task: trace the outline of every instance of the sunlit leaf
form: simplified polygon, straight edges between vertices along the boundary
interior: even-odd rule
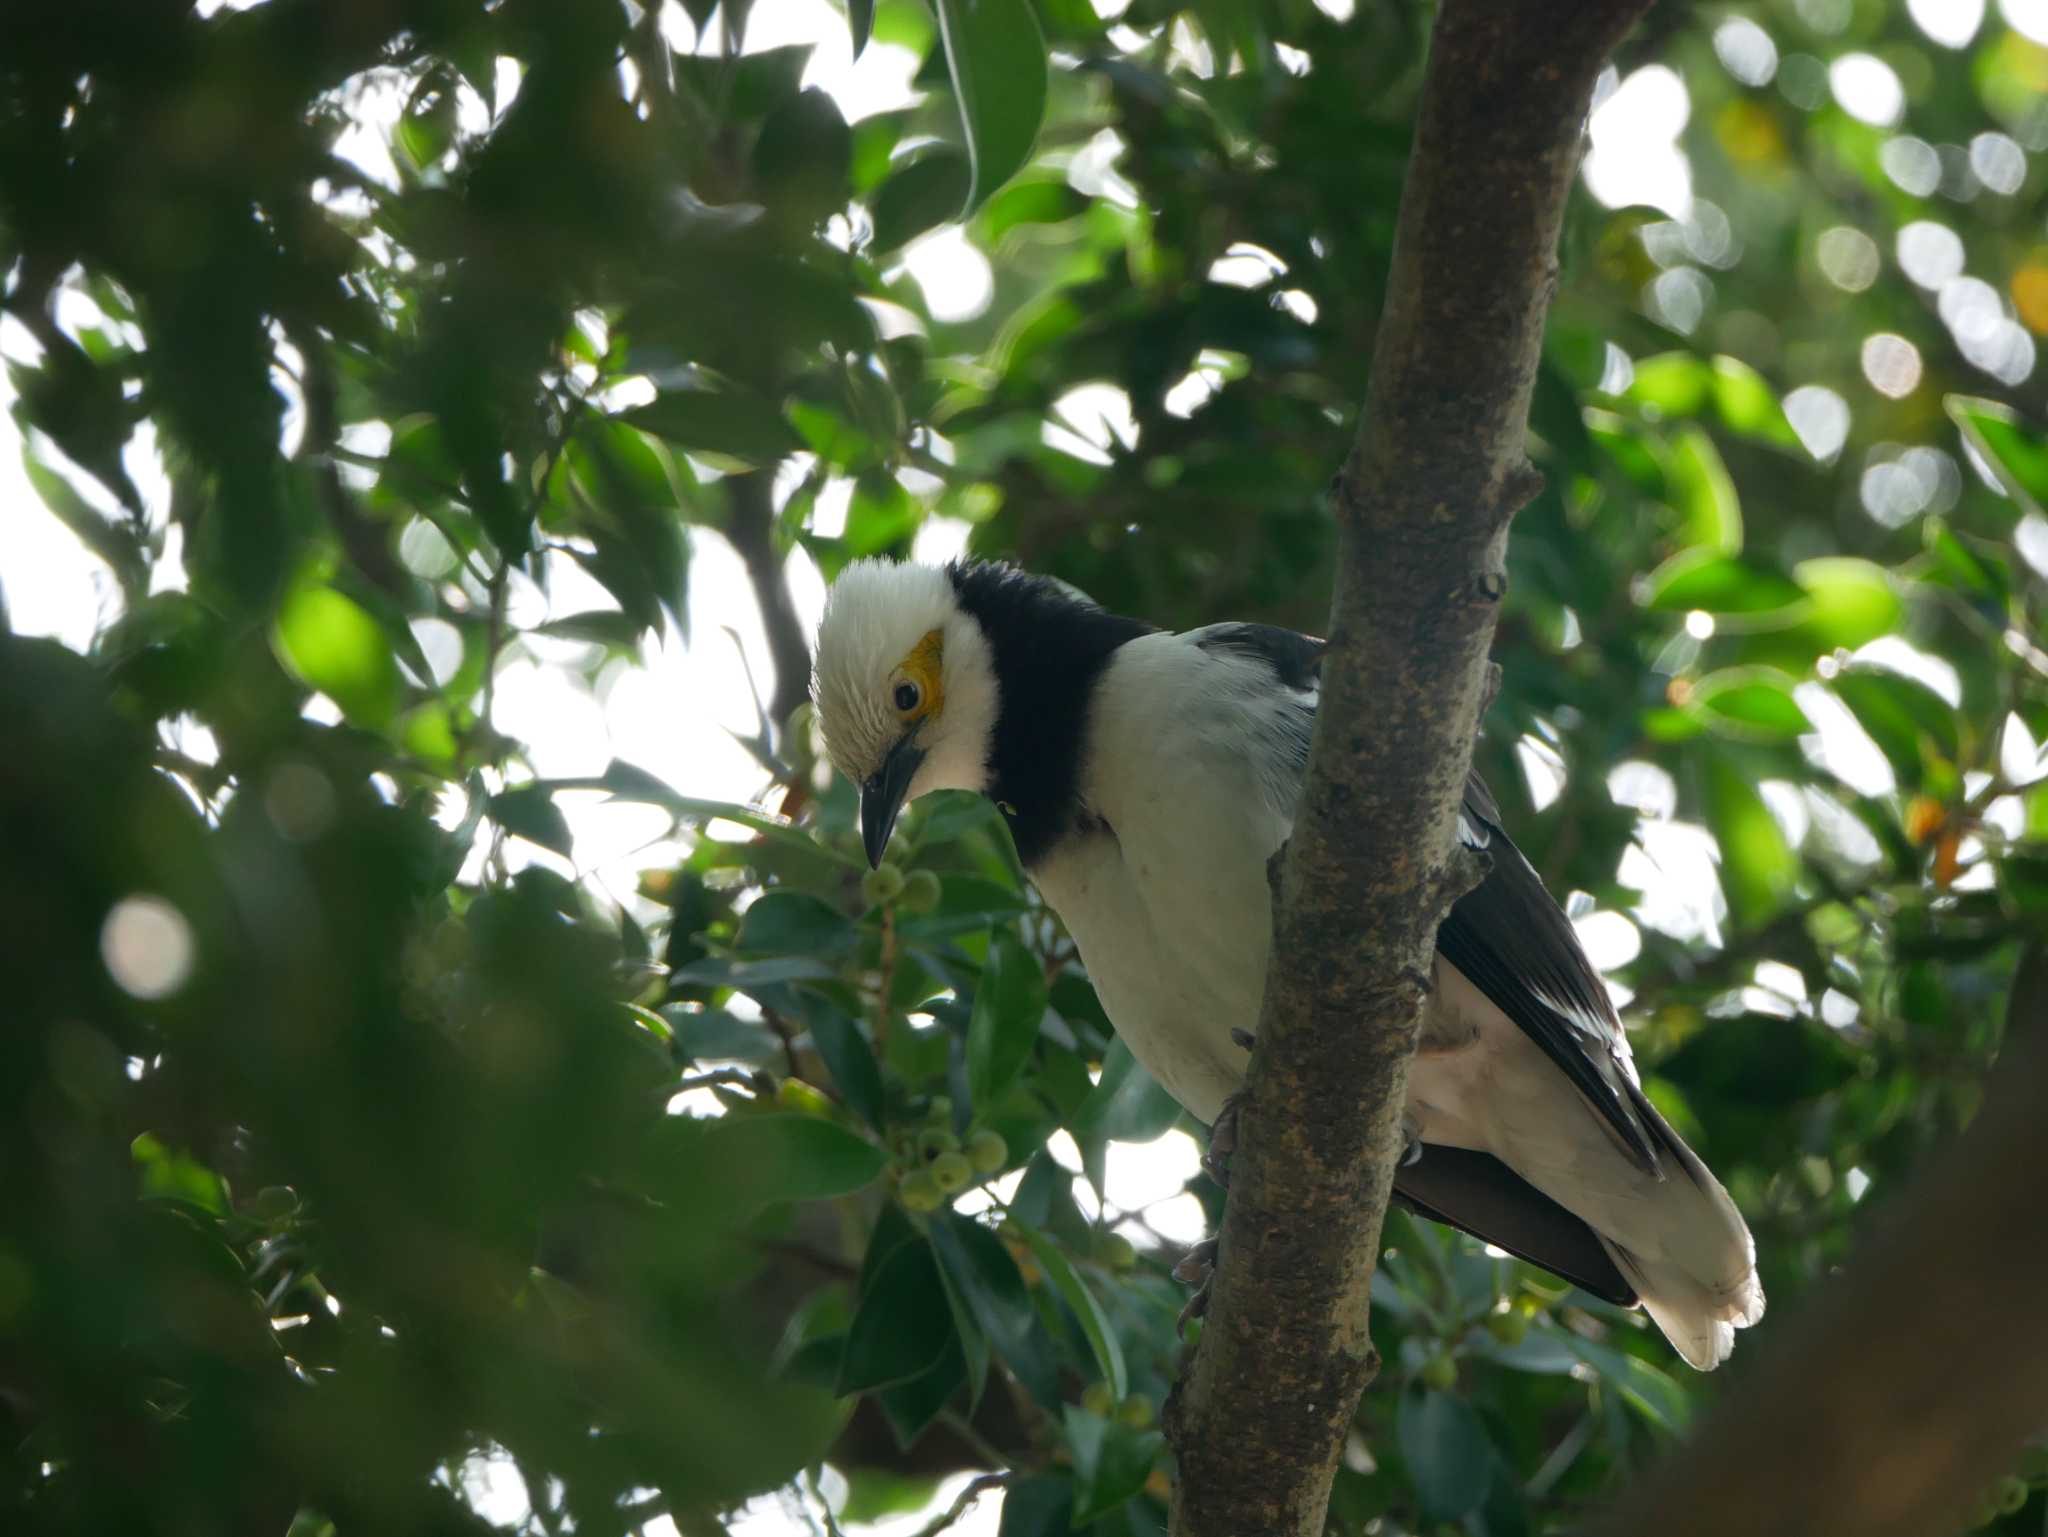
[[[1805,589],[1776,571],[1749,565],[1714,549],[1697,547],[1676,552],[1642,580],[1642,601],[1652,610],[1681,612],[1699,609],[1715,615],[1764,614],[1784,610],[1805,598]]]
[[[1626,393],[1628,399],[1653,408],[1662,416],[1676,418],[1696,415],[1706,405],[1712,381],[1708,364],[1689,352],[1670,352],[1637,360],[1633,366],[1633,376]]]
[[[1712,359],[1711,391],[1716,410],[1723,424],[1733,432],[1791,450],[1799,450],[1802,446],[1776,395],[1762,375],[1739,359],[1719,354]]]
[[[1943,401],[1949,414],[2007,491],[2024,506],[2038,512],[2048,508],[2048,436],[2003,403],[1969,396],[1951,394]]]
[[[1789,740],[1813,730],[1813,726],[1791,694],[1797,680],[1774,669],[1762,667],[1734,667],[1707,674],[1694,683],[1691,696],[1694,706],[1705,713],[1711,723],[1731,734],[1757,740]]]
[[[1820,649],[1839,647],[1853,649],[1892,631],[1901,616],[1902,602],[1886,571],[1871,561],[1849,556],[1824,556],[1801,561],[1794,569],[1794,579],[1807,594],[1812,604],[1801,620],[1801,633],[1812,635]]]
[[[1743,546],[1743,520],[1736,490],[1717,449],[1705,432],[1693,426],[1679,429],[1672,448],[1669,473],[1673,498],[1682,520],[1680,536],[1686,544],[1733,555]]]
[[[331,697],[351,721],[377,728],[389,723],[396,709],[403,685],[385,630],[364,609],[331,587],[306,583],[294,589],[281,605],[272,633],[279,659],[306,686]]]

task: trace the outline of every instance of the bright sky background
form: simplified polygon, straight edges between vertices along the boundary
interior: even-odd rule
[[[774,675],[742,564],[719,534],[692,529],[689,644],[671,630],[646,648],[643,667],[618,671],[594,698],[554,667],[543,640],[498,673],[495,724],[529,745],[535,770],[545,776],[595,774],[615,754],[652,771],[688,795],[746,802],[763,788],[763,777],[742,748],[714,726],[751,731],[756,709],[742,653],[765,694]],[[1585,175],[1589,190],[1606,205],[1651,204],[1671,216],[1686,242],[1725,250],[1726,216],[1695,198],[1679,136],[1691,106],[1682,79],[1655,63],[1622,78],[1609,69],[1597,89]],[[1610,791],[1643,815],[1639,843],[1622,862],[1622,879],[1645,893],[1631,915],[1572,904],[1582,937],[1599,965],[1610,969],[1634,959],[1640,922],[1682,937],[1716,938],[1722,911],[1705,830],[1674,820],[1675,786],[1650,764],[1621,764],[1610,774]],[[0,584],[13,630],[85,649],[119,606],[112,575],[39,503],[22,472],[19,434],[10,414],[0,413]],[[815,42],[806,82],[831,91],[850,120],[912,102],[913,54],[878,42],[853,63],[842,13],[825,0],[780,0],[756,6],[748,49]],[[1200,1207],[1180,1191],[1197,1167],[1193,1141],[1175,1132],[1152,1144],[1113,1146],[1105,1195],[1116,1212],[1144,1211],[1152,1228],[1182,1242],[1200,1236]],[[659,861],[665,817],[649,808],[598,803],[564,804],[575,838],[575,868],[626,900],[639,870]],[[988,263],[951,227],[924,238],[903,259],[938,316],[974,315],[991,297]],[[1891,789],[1890,769],[1834,699],[1811,684],[1798,697],[1822,732],[1808,750],[1868,794]],[[1874,124],[1897,124],[1906,104],[1896,75],[1873,55],[1837,58],[1826,78],[1843,109]],[[336,147],[386,183],[396,180],[385,141],[403,95],[393,86],[364,92],[357,124]],[[565,559],[550,569],[550,597],[524,581],[513,592],[516,621],[616,605],[586,574]],[[1128,401],[1106,386],[1063,404],[1075,453],[1100,452],[1131,431]],[[1769,82],[1780,63],[1769,35],[1749,21],[1728,19],[1714,38],[1722,66],[1751,85]],[[529,1509],[523,1484],[504,1458],[479,1458],[464,1470],[463,1485],[491,1518],[515,1524]],[[1816,458],[1831,458],[1847,433],[1847,404],[1829,390],[1798,390],[1787,409]],[[1978,32],[1985,0],[1910,0],[1911,15],[1937,45],[1960,48]],[[1113,163],[1120,148],[1112,134],[1076,154],[1068,174],[1083,191],[1129,199]],[[128,448],[127,464],[159,527],[167,521],[169,492],[146,424]],[[1926,287],[1970,281],[1935,229],[1899,257]],[[757,1501],[733,1528],[745,1537],[815,1530],[787,1495]],[[1275,280],[1274,259],[1250,246],[1218,263],[1211,279],[1254,287]],[[1954,699],[1954,672],[1896,643],[1881,643],[1876,659],[1917,675]],[[1752,1007],[1811,1008],[1796,974],[1781,966],[1750,990]],[[817,569],[800,551],[791,560],[791,590],[806,627],[815,627],[824,596]],[[1859,232],[1842,231],[1827,271],[1847,288],[1877,252]],[[1522,756],[1539,805],[1561,786],[1558,754],[1533,737]],[[1787,785],[1763,787],[1789,834],[1827,810]],[[944,559],[960,551],[966,526],[935,519],[918,538],[919,558]],[[2048,0],[2001,0],[2009,25],[2048,43]],[[18,322],[0,317],[0,356],[32,363],[40,350]],[[956,1530],[973,1537],[996,1531],[1000,1493],[987,1495]],[[1881,337],[1865,345],[1866,371],[1919,367]],[[67,329],[102,322],[93,304],[73,293],[57,315]],[[693,28],[672,0],[662,15],[678,48],[696,46]],[[158,590],[182,585],[175,534],[154,581]],[[1214,66],[1193,34],[1176,59],[1197,74]],[[1651,297],[1682,321],[1686,297],[1678,284]],[[930,1512],[878,1524],[873,1531],[902,1534],[923,1525]],[[112,504],[88,477],[70,477],[102,509]],[[1189,411],[1213,385],[1190,375]],[[1317,0],[1332,15],[1348,14],[1350,0]],[[952,1500],[964,1476],[942,1488],[934,1510]],[[1832,14],[1823,0],[1802,0],[1801,13]],[[1104,16],[1121,14],[1122,0],[1094,0]],[[0,372],[0,407],[12,406],[13,387]],[[1079,1169],[1064,1133],[1055,1150]],[[1983,156],[1994,175],[2001,153],[1995,144]],[[2048,564],[2048,525],[2036,540]],[[443,637],[421,634],[430,656]],[[665,1518],[647,1530],[673,1537]],[[376,450],[374,429],[357,446]],[[1077,1181],[1091,1214],[1095,1196]],[[1849,840],[1861,829],[1830,828]]]

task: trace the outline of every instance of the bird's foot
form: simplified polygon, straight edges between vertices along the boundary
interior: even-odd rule
[[[1218,1186],[1228,1189],[1230,1161],[1237,1147],[1238,1120],[1244,1093],[1240,1091],[1226,1097],[1211,1126],[1208,1143],[1201,1160],[1201,1168]]]
[[[1404,1140],[1404,1147],[1396,1168],[1409,1168],[1419,1162],[1423,1154],[1423,1144],[1418,1126],[1413,1122],[1404,1118],[1402,1129]]]
[[[1191,1247],[1171,1271],[1174,1279],[1193,1288],[1193,1293],[1176,1318],[1176,1337],[1184,1337],[1186,1326],[1192,1320],[1204,1316],[1208,1304],[1218,1253],[1218,1240],[1211,1237]]]

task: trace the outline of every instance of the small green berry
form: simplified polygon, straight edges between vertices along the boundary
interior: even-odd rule
[[[1089,1385],[1082,1394],[1081,1405],[1088,1412],[1107,1418],[1116,1411],[1117,1402],[1108,1383],[1099,1381]]]
[[[903,888],[897,898],[897,907],[906,914],[928,913],[938,906],[942,893],[941,883],[937,874],[929,870],[917,869],[905,875]]]
[[[1429,1360],[1422,1369],[1421,1378],[1426,1387],[1439,1391],[1449,1391],[1456,1386],[1458,1374],[1455,1360],[1446,1352],[1441,1352]]]
[[[929,1099],[925,1117],[929,1122],[945,1127],[950,1127],[954,1109],[953,1102],[948,1096],[938,1095]]]
[[[1154,1407],[1149,1398],[1139,1394],[1132,1394],[1117,1408],[1117,1418],[1124,1424],[1132,1429],[1143,1430],[1150,1427],[1154,1419]]]
[[[916,1169],[905,1174],[898,1188],[898,1197],[904,1207],[912,1212],[923,1213],[936,1212],[945,1202],[945,1193],[934,1174],[930,1170]]]
[[[885,861],[862,876],[861,888],[864,900],[873,905],[884,905],[894,902],[904,888],[904,877],[901,869],[889,861]]]
[[[988,1128],[973,1132],[966,1145],[967,1154],[975,1170],[979,1173],[989,1175],[999,1172],[1008,1163],[1009,1151],[1005,1139],[998,1133]]]
[[[1129,1239],[1120,1234],[1113,1233],[1103,1236],[1098,1245],[1098,1257],[1112,1269],[1118,1271],[1127,1271],[1135,1267],[1138,1257],[1135,1247]]]
[[[964,1189],[973,1182],[973,1169],[967,1158],[958,1152],[944,1152],[934,1158],[929,1166],[929,1173],[942,1191],[951,1194]]]
[[[957,1136],[943,1127],[933,1126],[921,1132],[918,1143],[920,1151],[927,1160],[932,1160],[943,1154],[959,1152],[961,1144]]]
[[[1486,1327],[1493,1337],[1503,1345],[1512,1346],[1520,1344],[1526,1337],[1530,1319],[1525,1314],[1512,1310],[1504,1310],[1489,1314],[1485,1321]]]

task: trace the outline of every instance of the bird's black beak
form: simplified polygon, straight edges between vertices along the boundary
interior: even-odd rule
[[[925,750],[915,745],[912,736],[905,736],[892,747],[878,771],[861,785],[860,810],[864,847],[872,868],[879,865],[913,777],[926,756]]]

